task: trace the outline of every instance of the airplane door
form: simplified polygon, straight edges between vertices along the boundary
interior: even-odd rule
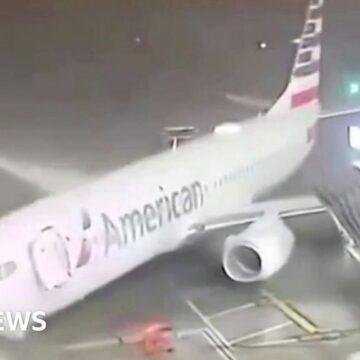
[[[81,215],[79,223],[68,222],[63,228],[71,229],[71,235],[65,237],[65,245],[68,256],[69,266],[69,271],[71,275],[73,274],[80,268],[87,265],[89,263],[91,256],[93,244],[91,224],[91,221],[89,213],[83,209],[80,214]]]
[[[34,267],[39,280],[44,288],[47,290],[51,290],[62,286],[69,278],[69,261],[66,248],[65,239],[53,227],[49,227],[42,230],[32,245],[32,258]]]

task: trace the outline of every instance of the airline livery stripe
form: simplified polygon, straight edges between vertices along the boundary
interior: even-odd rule
[[[320,68],[319,60],[318,62],[317,60],[310,63],[310,64],[299,67],[294,70],[293,75],[296,77],[303,77],[311,75],[317,72],[319,72]]]
[[[313,51],[312,50],[308,50],[310,51],[303,52],[299,54],[298,61],[296,61],[300,64],[302,64],[310,62],[312,59],[312,55]]]
[[[293,95],[291,99],[291,107],[293,108],[302,106],[307,104],[317,99],[318,99],[318,88],[317,86],[305,90]]]
[[[304,34],[306,35],[310,35],[311,33],[311,35],[315,34],[316,30],[316,24],[313,22],[308,22],[305,27]]]
[[[314,47],[320,45],[321,38],[320,34],[315,34],[315,35],[311,37],[307,37],[303,39],[303,42],[301,46],[302,49],[306,49],[312,47]]]
[[[323,1],[321,0],[311,0],[310,5],[312,7],[319,7],[323,6]]]
[[[312,20],[317,20],[321,18],[322,16],[322,8],[317,8],[315,9],[311,9],[310,12],[309,18]]]

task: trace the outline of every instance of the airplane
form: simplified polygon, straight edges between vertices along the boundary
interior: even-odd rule
[[[49,196],[10,213],[0,220],[0,286],[1,292],[0,309],[13,312],[44,311],[49,316],[83,299],[93,292],[161,254],[175,250],[187,243],[193,235],[206,235],[209,231],[239,224],[249,224],[244,231],[224,239],[222,266],[226,274],[236,282],[257,282],[271,277],[288,262],[296,238],[282,218],[326,211],[324,206],[314,197],[259,203],[255,201],[258,196],[280,184],[296,171],[308,156],[316,141],[317,120],[335,115],[321,113],[319,97],[322,20],[323,0],[311,0],[301,38],[297,42],[296,56],[287,86],[281,96],[265,114],[241,122],[223,123],[215,127],[212,132],[132,163],[99,179],[66,192]],[[8,331],[5,336],[12,336]]]

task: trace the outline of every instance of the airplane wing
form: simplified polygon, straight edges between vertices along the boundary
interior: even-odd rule
[[[254,221],[268,213],[276,214],[282,218],[287,218],[296,217],[327,212],[327,209],[317,197],[313,196],[301,196],[262,202],[252,204],[245,208],[239,213],[235,214],[231,214],[222,217],[209,219],[202,223],[197,223],[192,225],[189,230],[189,236],[209,231],[227,228],[232,226],[248,224]]]
[[[53,164],[37,164],[21,161],[11,159],[7,157],[0,157],[0,169],[33,186],[39,191],[46,195],[63,191],[79,186],[92,179],[92,176],[80,172],[74,169],[70,169],[66,167]]]
[[[50,163],[22,161],[5,156],[0,156],[0,187],[2,191],[2,196],[0,206],[0,217],[25,205],[31,203],[49,195],[68,190],[76,186],[78,186],[94,178],[95,174],[89,174],[74,170],[68,166],[61,166]]]

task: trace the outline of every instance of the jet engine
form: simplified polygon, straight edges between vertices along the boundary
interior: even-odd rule
[[[291,230],[286,226],[282,219],[277,216],[264,216],[264,217],[250,225],[246,230],[239,234],[229,236],[225,242],[223,254],[223,267],[226,274],[235,281],[242,282],[253,282],[267,279],[280,270],[288,261],[294,245],[295,237]]]

